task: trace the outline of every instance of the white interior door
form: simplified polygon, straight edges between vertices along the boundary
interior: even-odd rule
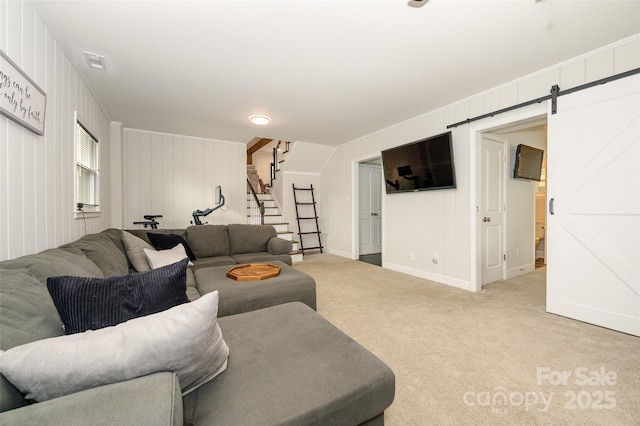
[[[640,334],[640,77],[635,75],[558,98],[558,114],[549,115],[548,152],[548,198],[549,202],[547,218],[548,243],[547,272],[547,311],[635,335]]]
[[[382,249],[382,230],[381,226],[382,220],[381,198],[382,184],[382,174],[380,166],[365,164],[360,164],[359,170],[359,254],[363,255],[376,253],[380,253]]]
[[[506,161],[506,144],[487,135],[482,135],[481,158],[482,191],[478,217],[480,221],[478,227],[481,231],[481,281],[482,285],[499,280],[504,278],[505,262],[504,211],[506,203],[505,197]]]

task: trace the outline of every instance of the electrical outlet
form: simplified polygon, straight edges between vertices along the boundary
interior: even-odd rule
[[[432,260],[434,264],[438,264],[439,262],[439,258],[438,253],[434,252],[433,255]]]
[[[519,256],[520,255],[519,248],[516,248],[516,256]]]

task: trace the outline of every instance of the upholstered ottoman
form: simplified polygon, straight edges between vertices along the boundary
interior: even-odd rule
[[[308,307],[300,303],[288,303],[255,311],[220,318],[218,322],[230,352],[226,371],[183,398],[184,424],[225,426],[280,425],[294,426],[301,425],[353,425],[379,426],[384,424],[384,410],[392,404],[395,392],[395,375],[385,363]]]
[[[316,293],[315,280],[307,274],[278,261],[266,262],[280,267],[280,272],[278,276],[262,280],[250,281],[237,281],[227,277],[227,272],[232,268],[236,268],[240,265],[233,265],[203,268],[195,270],[194,275],[198,292],[202,295],[217,290],[219,291],[219,308],[218,313],[219,317],[251,311],[290,302],[301,302],[316,310]]]

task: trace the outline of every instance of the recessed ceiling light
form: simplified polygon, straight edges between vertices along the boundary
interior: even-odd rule
[[[253,115],[249,117],[249,119],[253,124],[260,125],[266,125],[270,123],[271,122],[271,118],[267,116],[263,115]]]

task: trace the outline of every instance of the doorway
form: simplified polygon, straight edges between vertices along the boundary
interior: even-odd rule
[[[356,259],[382,267],[382,165],[380,157],[357,163],[357,185],[354,196],[354,210],[357,214],[357,221],[355,231],[357,230],[357,248]]]
[[[472,182],[470,218],[471,238],[471,260],[472,264],[471,289],[479,292],[484,285],[497,280],[509,278],[535,270],[535,234],[536,230],[535,213],[536,182],[510,178],[514,166],[516,146],[520,143],[542,147],[546,151],[546,130],[547,110],[532,111],[517,117],[508,117],[490,124],[479,125],[471,129],[470,142],[470,163]],[[536,133],[543,139],[542,143],[532,140],[532,133]]]

